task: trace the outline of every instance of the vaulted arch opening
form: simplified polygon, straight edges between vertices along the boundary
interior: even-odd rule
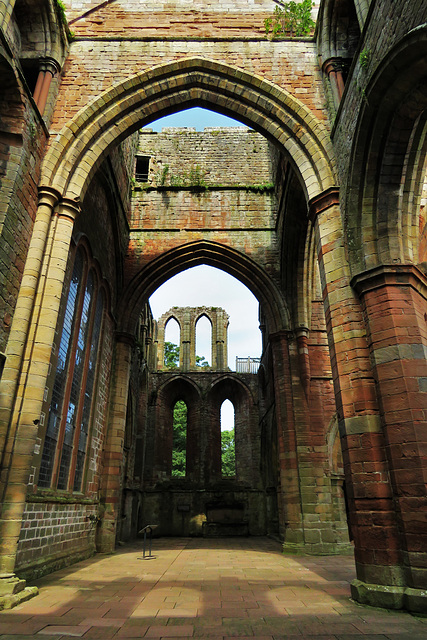
[[[207,363],[206,367],[212,363],[213,339],[212,324],[207,315],[203,314],[197,318],[195,326],[196,359],[196,363],[203,367],[203,363]]]
[[[349,242],[349,254],[353,274],[384,264],[419,264],[425,260],[425,216],[422,209],[421,197],[424,189],[426,170],[426,109],[427,105],[426,76],[423,46],[427,38],[427,31],[425,27],[408,35],[389,54],[373,76],[366,91],[367,98],[362,107],[352,152],[352,168],[350,176],[350,187],[345,205]]]
[[[74,124],[67,125],[46,157],[41,184],[51,186],[64,196],[73,199],[82,197],[91,178],[112,147],[149,122],[170,113],[193,106],[202,106],[237,118],[269,138],[289,155],[302,179],[308,198],[313,197],[335,183],[331,147],[322,123],[299,101],[270,83],[235,67],[201,58],[186,58],[172,64],[159,66],[132,78],[104,94],[74,119]],[[68,134],[72,127],[75,133],[72,137]]]

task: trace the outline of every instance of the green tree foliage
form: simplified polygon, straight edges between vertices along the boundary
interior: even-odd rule
[[[164,342],[164,364],[167,368],[172,369],[177,369],[179,365],[179,346],[176,345],[170,342]]]
[[[222,471],[223,476],[236,476],[235,463],[235,433],[234,429],[231,430],[225,430],[221,432],[221,449]]]
[[[186,467],[186,448],[187,426],[187,407],[184,401],[177,401],[174,407],[173,414],[173,439],[172,462],[172,477],[185,477]]]
[[[179,354],[180,350],[178,345],[170,342],[165,342],[164,347],[164,365],[169,369],[177,369],[179,366]],[[206,360],[204,356],[200,356],[196,355],[196,366],[204,369],[209,368],[210,364]]]
[[[205,358],[204,356],[200,356],[196,355],[196,366],[205,369],[210,367],[209,363]]]
[[[273,38],[277,36],[299,37],[306,36],[315,29],[315,23],[311,16],[311,12],[313,4],[312,0],[302,0],[300,3],[292,0],[288,2],[277,2],[281,6],[276,6],[272,17],[265,19],[265,30],[267,35],[271,34]]]

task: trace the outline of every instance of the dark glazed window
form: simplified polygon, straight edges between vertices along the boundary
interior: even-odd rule
[[[47,425],[38,482],[39,487],[50,487],[62,490],[71,489],[75,491],[81,491],[84,469],[84,465],[88,440],[91,409],[95,392],[96,365],[99,347],[104,306],[104,293],[98,286],[98,279],[94,269],[89,270],[84,250],[77,250],[67,298],[50,404],[48,412]]]

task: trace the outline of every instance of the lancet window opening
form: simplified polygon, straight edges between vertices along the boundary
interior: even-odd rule
[[[172,316],[166,321],[164,332],[164,342],[163,363],[166,368],[178,368],[180,365],[182,356],[181,353],[181,328],[179,322]]]
[[[234,405],[228,398],[222,402],[220,409],[221,448],[221,472],[223,477],[234,477],[236,474],[236,462],[235,439],[235,410]]]
[[[212,367],[213,336],[212,321],[204,314],[197,318],[195,325],[195,365],[203,367],[205,362]]]
[[[187,419],[188,413],[187,404],[182,400],[178,400],[173,407],[173,423],[172,446],[172,469],[171,473],[172,477],[186,477],[187,457]]]

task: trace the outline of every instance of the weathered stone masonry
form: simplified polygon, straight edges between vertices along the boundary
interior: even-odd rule
[[[0,590],[2,606],[11,606],[35,593],[19,577],[39,574],[36,552],[47,539],[52,546],[49,570],[97,550],[112,551],[116,538],[131,538],[141,524],[148,501],[150,454],[159,434],[154,418],[161,402],[181,391],[207,409],[205,392],[155,369],[155,327],[147,305],[149,295],[173,274],[201,263],[223,268],[249,286],[259,300],[264,352],[258,378],[258,403],[251,428],[258,450],[257,507],[265,516],[262,532],[279,533],[286,551],[336,552],[348,549],[342,497],[344,473],[356,565],[353,597],[363,603],[425,612],[427,532],[426,523],[425,447],[427,394],[425,163],[427,9],[423,0],[323,0],[319,5],[316,38],[267,40],[262,22],[275,6],[270,0],[207,3],[163,2],[128,0],[100,5],[94,0],[70,1],[67,16],[76,39],[69,43],[66,28],[52,0],[0,1],[0,234],[0,449],[1,453]],[[240,157],[229,147],[219,174],[193,156],[172,134],[132,135],[159,117],[192,106],[205,106],[234,117],[258,133],[229,133],[245,138]],[[137,153],[159,158],[176,180],[132,190],[132,174]],[[214,135],[185,133],[200,140],[199,152],[214,157]],[[201,447],[191,470],[194,478],[209,477]],[[172,501],[174,532],[180,533],[184,501]],[[251,180],[219,181],[256,164]],[[148,391],[152,374],[165,381],[155,399]],[[228,382],[217,379],[215,403],[225,396]],[[275,187],[258,188],[260,166]],[[179,154],[186,158],[187,178],[178,170]],[[261,148],[254,164],[253,141]]]

